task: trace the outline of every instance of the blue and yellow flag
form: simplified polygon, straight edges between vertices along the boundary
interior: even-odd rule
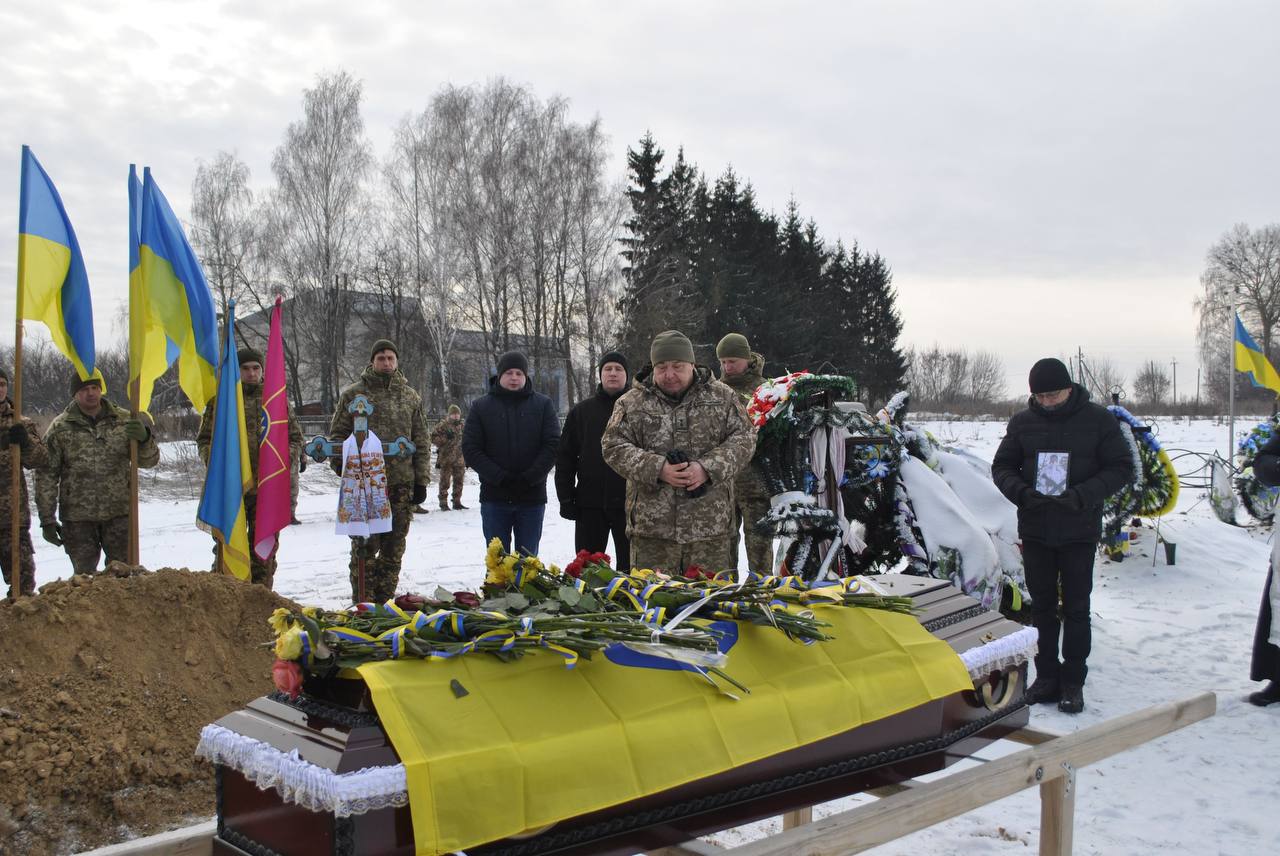
[[[1280,395],[1280,376],[1260,348],[1246,330],[1238,314],[1235,318],[1235,327],[1234,358],[1236,371],[1249,373],[1252,384],[1256,387],[1265,387]]]
[[[86,269],[77,239],[60,197],[48,175],[27,146],[22,146],[20,189],[18,272],[22,318],[43,322],[48,328],[54,344],[73,364],[82,380],[93,376],[95,371],[95,348],[92,308]]]
[[[131,165],[129,183],[130,213],[130,397],[140,411],[148,410],[154,383],[177,358],[179,365],[179,384],[196,410],[202,410],[213,397],[217,388],[218,345],[215,304],[202,268],[169,204],[146,168],[141,189]]]
[[[246,508],[243,495],[253,485],[245,423],[243,396],[235,338],[234,301],[229,305],[224,347],[217,382],[213,427],[206,479],[197,515],[197,525],[212,535],[219,544],[219,567],[221,571],[245,580],[250,579],[250,560]]]

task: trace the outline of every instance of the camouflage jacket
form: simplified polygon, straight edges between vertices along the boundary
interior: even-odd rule
[[[446,468],[457,466],[467,466],[462,452],[462,439],[464,423],[461,419],[452,423],[446,415],[446,418],[437,423],[432,430],[430,436],[431,443],[438,447],[437,462],[439,467]]]
[[[764,360],[763,355],[753,352],[745,373],[734,377],[722,377],[721,381],[730,387],[741,396],[745,406],[749,403],[756,388],[764,382],[763,374]],[[768,498],[770,495],[758,470],[754,465],[747,465],[735,480],[735,494],[738,498],[747,499]]]
[[[342,391],[330,425],[329,439],[338,443],[345,441],[353,432],[353,414],[347,409],[356,396],[362,394],[368,398],[374,410],[368,419],[369,429],[384,443],[389,443],[402,436],[413,442],[417,450],[413,456],[393,456],[386,459],[389,488],[430,484],[430,447],[419,393],[409,386],[403,374],[397,371],[389,375],[379,373],[368,365],[359,380]]]
[[[692,387],[677,401],[654,385],[650,368],[643,371],[629,391],[618,399],[601,441],[604,461],[627,480],[626,499],[628,533],[634,537],[659,538],[681,543],[728,535],[731,527],[734,477],[746,466],[755,449],[755,434],[740,396],[714,378],[706,367],[698,366]],[[658,480],[666,453],[673,449],[683,450],[690,459],[701,463],[710,478],[705,495],[695,498]]]
[[[7,400],[0,401],[0,525],[10,526],[11,485],[10,481],[11,455],[17,451],[7,442],[7,434],[15,419],[12,404]],[[33,421],[24,417],[21,423],[26,427],[30,444],[27,452],[22,455],[22,466],[30,470],[45,466],[48,460],[48,452]],[[21,503],[20,525],[25,528],[30,526],[30,513],[26,477],[23,473],[20,481]]]
[[[124,432],[124,422],[130,418],[129,412],[114,405],[104,396],[100,415],[95,421],[83,414],[74,399],[54,420],[43,438],[48,454],[47,466],[36,471],[35,488],[38,513],[42,525],[59,520],[101,522],[128,514],[130,503],[129,475],[130,443]],[[139,468],[152,468],[160,461],[159,449],[153,434],[137,446]]]
[[[263,385],[242,383],[245,420],[251,470],[256,490],[259,450],[265,435],[264,414],[262,405]],[[196,442],[200,457],[207,467],[212,439],[215,413],[216,398],[208,403],[202,417]],[[287,405],[288,421],[287,429],[289,450],[285,460],[286,465],[299,455],[303,442],[302,434],[291,405]]]

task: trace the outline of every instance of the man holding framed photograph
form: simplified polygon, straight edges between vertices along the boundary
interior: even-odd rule
[[[1103,407],[1092,403],[1085,387],[1072,382],[1066,366],[1059,359],[1045,358],[1033,365],[1029,378],[1031,395],[1027,409],[1013,416],[993,460],[992,476],[1001,493],[1018,507],[1019,531],[1034,623],[1040,635],[1036,666],[1036,680],[1026,692],[1026,703],[1057,703],[1061,711],[1075,714],[1083,710],[1083,689],[1091,643],[1090,608],[1093,562],[1100,536],[1104,500],[1134,480],[1133,459],[1114,416]],[[1059,660],[1059,633],[1063,639]],[[1061,622],[1058,610],[1061,591]]]

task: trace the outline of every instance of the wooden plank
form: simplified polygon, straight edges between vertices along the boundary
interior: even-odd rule
[[[1017,730],[1003,738],[1010,741],[1032,746],[1037,746],[1058,738],[1062,735],[1033,728],[1028,726]]]
[[[214,836],[217,828],[216,821],[212,820],[207,822],[97,849],[81,854],[81,856],[211,856]]]
[[[812,822],[813,818],[813,814],[812,807],[807,807],[786,812],[782,816],[782,825],[784,831],[805,825]]]
[[[1216,710],[1216,696],[1210,692],[1179,701],[1158,705],[1118,717],[896,795],[734,849],[735,856],[829,856],[856,853],[893,840],[1067,774],[1065,762],[1078,769],[1213,715]]]
[[[1040,786],[1041,805],[1040,856],[1070,856],[1072,849],[1076,784],[1075,772],[1071,770],[1068,774],[1048,781]]]
[[[698,839],[694,839],[679,845],[674,845],[647,852],[646,856],[722,856],[726,853],[724,849]]]

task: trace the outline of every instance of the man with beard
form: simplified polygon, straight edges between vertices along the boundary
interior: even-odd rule
[[[749,465],[735,479],[735,513],[729,559],[732,567],[737,567],[739,560],[739,543],[740,531],[745,533],[748,569],[761,574],[770,574],[773,570],[774,554],[772,536],[758,533],[754,525],[770,511],[770,496],[756,467]],[[728,333],[717,343],[716,354],[722,369],[721,380],[741,396],[745,405],[750,403],[753,393],[763,382],[764,358],[759,353],[753,352],[746,337],[739,333]]]
[[[707,571],[723,571],[728,556],[734,499],[733,481],[750,460],[755,450],[755,434],[740,396],[713,376],[708,367],[696,365],[692,342],[679,331],[671,330],[657,335],[651,344],[650,363],[637,376],[634,388],[619,398],[601,441],[604,461],[627,479],[626,510],[633,566],[681,573],[695,565]]]
[[[472,403],[463,432],[462,451],[467,464],[479,474],[482,529],[486,544],[494,537],[499,538],[505,550],[536,555],[540,542],[547,498],[546,479],[554,464],[560,429],[554,405],[546,395],[534,392],[528,373],[528,361],[523,353],[512,351],[503,354],[498,361],[496,374],[490,378],[490,391]]]
[[[1017,506],[1026,577],[1032,600],[1033,623],[1039,632],[1035,682],[1026,691],[1027,704],[1057,702],[1061,711],[1074,714],[1083,710],[1083,687],[1091,645],[1090,602],[1094,556],[1100,539],[1104,501],[1134,480],[1133,457],[1113,415],[1103,407],[1090,402],[1087,389],[1072,382],[1066,366],[1059,360],[1046,357],[1032,367],[1029,377],[1031,395],[1027,409],[1013,416],[993,460],[992,477],[1003,495]],[[1052,477],[1065,468],[1065,485]],[[1062,637],[1062,660],[1058,659],[1060,629]],[[1061,595],[1061,623],[1059,619],[1059,591]]]
[[[627,361],[619,351],[605,353],[598,362],[599,382],[595,395],[577,404],[566,417],[557,456],[555,482],[561,517],[575,522],[575,551],[604,552],[612,533],[617,569],[630,570],[630,546],[626,531],[625,501],[626,481],[605,463],[602,452],[601,439],[616,402],[626,391],[629,374]]]
[[[255,542],[258,463],[260,447],[263,437],[263,388],[264,362],[261,352],[252,348],[241,348],[236,355],[240,366],[246,434],[248,443],[250,468],[255,484],[244,496],[250,551],[251,582],[261,584],[271,590],[277,564],[275,551],[267,560],[261,559],[253,548]],[[203,462],[208,465],[214,425],[215,399],[209,402],[203,414],[197,438],[197,450]],[[288,438],[290,459],[297,460],[303,441],[302,432],[290,405],[288,411]],[[218,559],[219,545],[215,544],[215,571],[222,565]]]
[[[357,395],[364,395],[372,406],[367,428],[385,444],[404,436],[416,447],[413,455],[394,455],[385,458],[387,496],[392,512],[392,530],[368,536],[363,545],[353,539],[349,566],[353,603],[359,596],[359,559],[362,550],[366,561],[365,577],[366,599],[381,604],[395,595],[408,533],[413,516],[412,507],[425,501],[430,480],[430,446],[419,393],[411,387],[399,367],[397,346],[389,340],[381,338],[372,345],[370,362],[358,380],[342,391],[330,424],[329,440],[340,445],[353,433],[354,414],[348,409]],[[338,456],[331,460],[331,467],[341,476],[343,460]]]

